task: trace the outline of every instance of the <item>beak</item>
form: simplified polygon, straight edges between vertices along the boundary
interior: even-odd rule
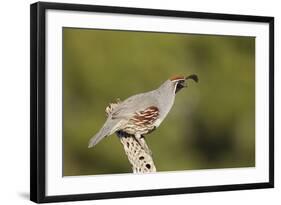
[[[181,89],[182,88],[188,87],[187,86],[186,80],[182,80],[180,81],[179,81],[177,86]]]
[[[181,88],[188,87],[187,84],[188,79],[191,79],[197,83],[199,82],[198,76],[194,74],[188,76],[185,78],[186,79],[181,81],[180,80],[179,85]]]
[[[188,76],[183,80],[178,81],[178,85],[177,83],[175,94],[176,93],[183,88],[188,87],[187,85],[187,81],[188,79],[192,79],[193,81],[198,82],[199,80],[197,75],[193,74],[189,76]]]

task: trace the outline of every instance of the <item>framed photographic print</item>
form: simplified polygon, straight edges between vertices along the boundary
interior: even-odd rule
[[[265,188],[274,188],[274,17],[240,15],[134,8],[40,2],[31,5],[31,138],[30,197],[32,201],[40,203],[51,202],[145,196]]]

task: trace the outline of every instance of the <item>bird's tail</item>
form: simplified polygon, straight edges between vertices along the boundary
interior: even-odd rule
[[[116,120],[108,119],[103,126],[96,135],[93,136],[89,141],[88,149],[89,148],[90,148],[94,146],[99,143],[102,139],[109,135],[110,135],[115,132],[114,129],[119,121],[120,120]]]

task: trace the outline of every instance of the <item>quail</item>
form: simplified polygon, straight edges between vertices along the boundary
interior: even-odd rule
[[[107,120],[99,131],[90,139],[88,148],[90,148],[94,146],[107,136],[111,135],[118,132],[120,133],[124,133],[135,136],[136,139],[142,147],[146,150],[145,144],[142,139],[143,139],[144,135],[148,134],[155,130],[161,123],[165,118],[173,106],[176,94],[183,88],[187,86],[187,80],[191,79],[198,83],[198,76],[193,74],[187,77],[176,75],[178,76],[173,76],[167,80],[161,85],[157,89],[147,92],[134,95],[121,102],[121,101],[111,105],[106,108],[107,116]]]

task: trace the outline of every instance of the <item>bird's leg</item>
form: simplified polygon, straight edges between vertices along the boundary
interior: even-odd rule
[[[140,145],[144,150],[144,151],[150,155],[152,155],[152,152],[147,145],[145,141],[144,136],[139,134],[135,134],[135,137],[136,139]]]

